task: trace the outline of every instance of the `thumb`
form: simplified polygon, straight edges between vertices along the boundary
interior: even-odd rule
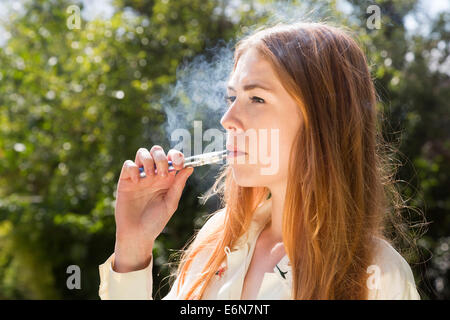
[[[170,188],[167,192],[166,197],[167,202],[174,205],[176,207],[182,194],[182,192],[185,186],[187,180],[194,170],[193,168],[189,167],[178,172],[175,177],[173,185]]]

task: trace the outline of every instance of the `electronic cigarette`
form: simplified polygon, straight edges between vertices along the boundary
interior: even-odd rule
[[[196,167],[211,164],[217,163],[221,161],[227,157],[228,150],[222,150],[224,151],[213,152],[201,154],[189,157],[185,159],[184,163],[183,168],[190,167]],[[176,170],[172,165],[172,161],[168,161],[169,166],[168,168],[168,172]],[[139,168],[141,178],[143,178],[146,176],[143,167]],[[155,166],[155,174],[156,172],[156,164]]]

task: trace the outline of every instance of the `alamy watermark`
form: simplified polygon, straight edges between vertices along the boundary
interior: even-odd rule
[[[367,268],[366,272],[370,274],[370,275],[366,281],[366,284],[369,290],[376,290],[380,289],[381,270],[379,266],[375,265],[371,265]]]
[[[177,142],[173,149],[180,150],[186,158],[192,155],[192,143],[193,141],[195,155],[223,150],[225,140],[229,149],[243,152],[227,162],[234,164],[240,164],[261,165],[260,172],[263,175],[276,175],[279,169],[280,145],[280,141],[279,129],[249,129],[235,133],[225,133],[215,128],[209,129],[203,132],[202,121],[194,121],[194,138],[189,130],[182,128],[178,128],[172,131],[170,138],[172,142]],[[209,142],[204,149],[203,146],[204,141]]]
[[[66,21],[66,25],[69,30],[77,29],[81,29],[81,21],[80,8],[76,5],[69,5],[71,6],[67,7],[66,12],[69,15]]]
[[[69,290],[77,289],[81,289],[81,271],[79,266],[77,265],[71,265],[67,267],[66,272],[68,274],[72,274],[67,278],[66,282],[66,285]]]
[[[367,7],[366,12],[366,13],[371,15],[367,18],[366,24],[367,28],[371,30],[376,29],[380,29],[381,27],[381,10],[379,6],[377,5],[371,5]]]

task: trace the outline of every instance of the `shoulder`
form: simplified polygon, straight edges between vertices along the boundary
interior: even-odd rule
[[[209,215],[206,221],[197,233],[194,240],[193,245],[196,246],[196,245],[201,243],[205,238],[218,229],[218,227],[223,225],[225,221],[225,208],[223,208]]]
[[[206,243],[193,258],[192,262],[186,272],[186,276],[184,282],[181,286],[181,291],[179,292],[174,288],[178,288],[179,274],[177,277],[168,296],[164,298],[168,300],[177,299],[184,296],[186,292],[197,279],[202,276],[202,271],[210,256],[213,249],[214,249],[215,243],[211,242],[212,243]],[[213,213],[209,214],[206,221],[194,237],[192,244],[192,248],[197,248],[209,235],[217,230],[217,226],[223,225],[226,210],[222,209]]]
[[[393,247],[389,242],[381,238],[375,238],[374,249],[375,250],[373,262],[367,269],[368,276],[367,283],[369,290],[369,299],[397,300],[398,299],[415,300],[420,298],[415,285],[414,276],[410,267],[406,260]]]

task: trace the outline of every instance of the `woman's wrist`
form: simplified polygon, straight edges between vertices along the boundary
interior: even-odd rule
[[[116,241],[115,250],[113,269],[115,271],[121,273],[129,272],[144,269],[149,265],[152,258],[152,254],[153,244],[144,250],[135,250],[139,247],[134,244],[128,244],[121,242]]]

